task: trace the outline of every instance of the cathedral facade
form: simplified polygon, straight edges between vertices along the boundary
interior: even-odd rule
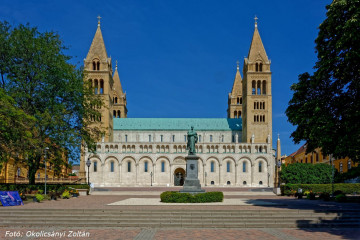
[[[80,160],[80,176],[84,177],[90,175],[90,181],[95,187],[146,186],[182,186],[186,173],[186,138],[187,132],[193,125],[199,137],[196,147],[197,154],[200,158],[198,162],[199,179],[202,186],[273,187],[275,174],[275,153],[272,147],[272,105],[270,61],[267,56],[256,24],[248,55],[244,60],[242,79],[238,63],[232,89],[228,96],[227,118],[127,118],[127,106],[126,95],[122,88],[116,64],[114,73],[112,66],[112,61],[107,54],[99,22],[95,35],[84,63],[85,80],[93,86],[95,93],[102,97],[106,107],[101,110],[102,116],[93,123],[104,128],[106,133],[98,143],[95,154],[85,151]],[[85,165],[86,160],[92,161],[89,169]]]

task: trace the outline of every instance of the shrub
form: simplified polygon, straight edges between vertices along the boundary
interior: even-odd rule
[[[341,194],[336,195],[335,200],[335,201],[340,202],[346,202],[347,198],[346,195],[341,193]]]
[[[343,193],[341,190],[338,190],[334,191],[334,196],[336,196],[340,194],[344,194]]]
[[[70,197],[70,192],[67,190],[65,190],[62,194],[62,198],[65,199],[69,199]]]
[[[41,202],[44,198],[45,197],[41,194],[36,194],[35,196],[38,202]]]
[[[294,163],[286,166],[283,164],[282,169],[279,174],[282,182],[294,184],[325,184],[331,182],[332,172],[332,167],[327,164],[314,164],[298,163]]]
[[[193,195],[189,193],[184,193],[169,191],[165,192],[164,192],[160,195],[161,201],[161,202],[174,203],[195,203],[216,202],[222,202],[223,200],[223,193],[221,192],[213,192],[201,193]]]
[[[301,188],[304,191],[309,191],[321,193],[331,193],[332,189],[332,185],[330,184],[287,184],[281,186],[281,190],[283,195],[292,195],[290,194],[292,190]],[[334,192],[339,190],[343,192],[341,193],[347,194],[351,194],[355,192],[356,192],[360,193],[360,184],[358,183],[337,183],[339,184],[334,184]]]
[[[330,199],[330,194],[326,192],[322,193],[321,193],[319,197],[321,199],[325,201],[329,201]]]
[[[314,192],[310,191],[307,195],[307,199],[314,200],[316,199],[316,194]]]

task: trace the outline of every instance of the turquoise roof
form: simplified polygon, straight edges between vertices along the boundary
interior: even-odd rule
[[[242,131],[242,119],[212,118],[113,118],[113,129],[116,130],[165,130],[180,130],[178,131],[189,130],[193,125],[195,131]]]

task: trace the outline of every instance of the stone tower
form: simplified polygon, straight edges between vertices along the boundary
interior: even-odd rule
[[[112,107],[113,113],[113,118],[126,118],[127,116],[127,108],[126,93],[124,93],[121,84],[118,72],[117,64],[117,60],[116,63],[115,72],[113,78],[114,82],[113,89],[113,109]]]
[[[242,80],[239,69],[239,62],[237,62],[237,69],[234,82],[231,93],[229,93],[228,98],[228,102],[227,117],[230,118],[241,118],[242,116],[242,100],[243,102],[242,95]]]
[[[97,29],[91,45],[86,58],[84,60],[84,67],[85,81],[90,82],[94,90],[95,94],[97,94],[103,99],[104,105],[101,110],[101,118],[94,120],[94,123],[104,131],[105,131],[105,135],[99,140],[108,142],[112,141],[113,137],[112,135],[113,129],[113,116],[112,112],[113,102],[113,91],[114,83],[112,75],[112,71],[111,58],[108,57],[105,46],[100,26],[100,16],[99,18]]]
[[[260,36],[257,25],[257,19],[255,16],[255,28],[247,59],[246,57],[244,60],[243,75],[243,109],[242,120],[243,126],[242,141],[248,143],[252,142],[259,143],[272,142],[272,106],[271,83],[271,74],[270,67],[271,63],[267,55]]]

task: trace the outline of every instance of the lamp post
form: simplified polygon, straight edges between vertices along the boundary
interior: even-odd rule
[[[331,180],[332,188],[332,192],[331,197],[334,197],[334,167],[333,160],[333,156],[331,153],[329,157],[330,158],[330,162],[332,169],[332,175]]]
[[[278,183],[278,187],[280,187],[280,178],[279,174],[280,172],[281,162],[282,161],[278,160],[277,165],[277,171]]]
[[[47,185],[46,179],[47,181],[47,166],[46,162],[47,156],[47,151],[50,149],[47,147],[44,149],[45,151],[44,161],[45,165],[45,190],[44,192],[46,196],[47,192],[47,187],[46,183]]]
[[[90,169],[89,171],[91,163],[91,162],[89,158],[88,159],[86,162],[86,164],[88,168],[88,185],[90,185],[89,180],[89,175]]]
[[[151,187],[152,185],[152,178],[153,174],[154,173],[150,172],[151,182]]]

